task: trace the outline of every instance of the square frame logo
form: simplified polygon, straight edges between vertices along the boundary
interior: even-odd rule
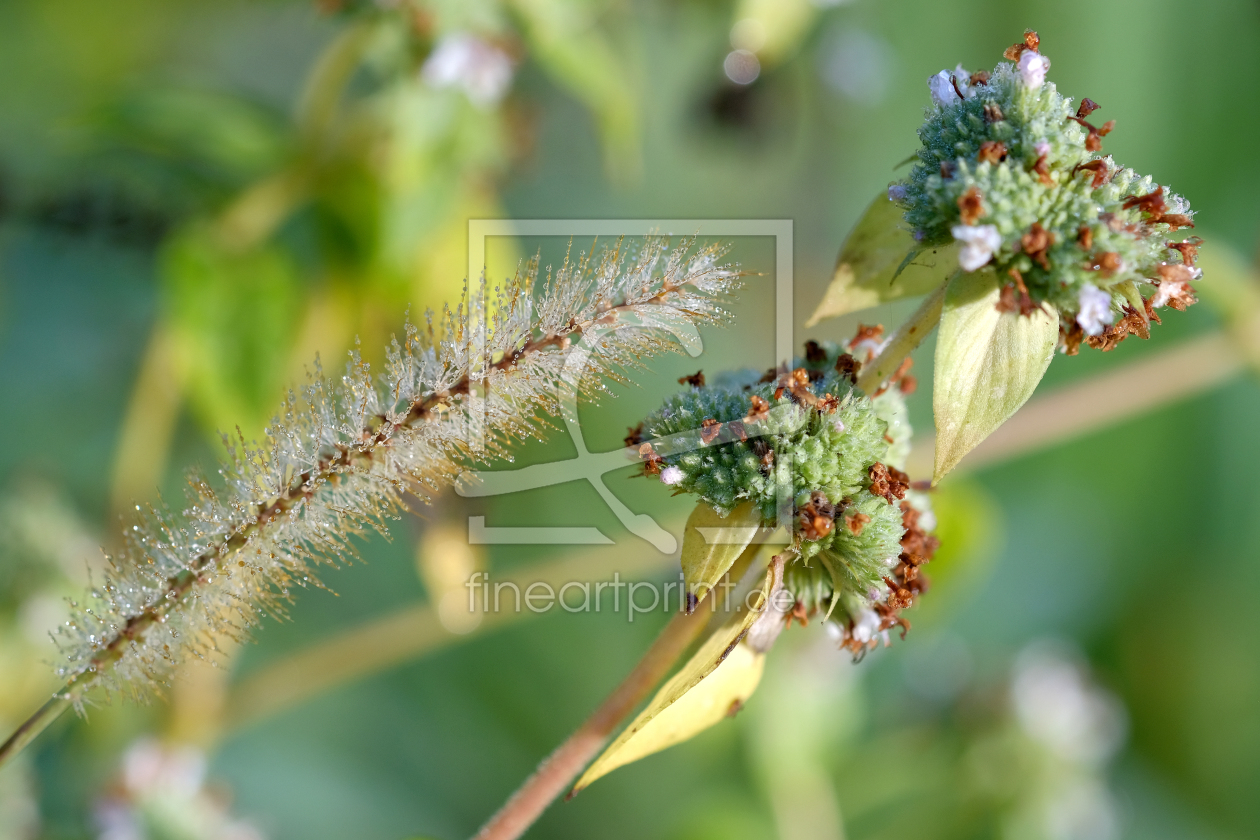
[[[708,239],[743,237],[773,237],[775,281],[774,354],[776,365],[793,358],[793,220],[783,219],[470,219],[468,226],[468,277],[477,277],[484,271],[487,237],[616,237],[639,238],[651,235],[686,236]],[[595,454],[587,449],[576,413],[576,394],[567,406],[562,394],[560,412],[578,454],[573,458],[510,470],[472,472],[456,489],[464,497],[487,497],[582,480],[589,482],[627,530],[669,555],[678,550],[677,538],[648,515],[633,513],[604,483],[603,476],[638,459],[633,446]],[[487,527],[484,516],[469,516],[468,535],[469,544],[610,545],[614,541],[595,527],[537,526],[521,527]],[[675,336],[693,357],[702,352],[698,334]],[[723,533],[733,529],[717,528],[705,536],[709,542],[740,540],[740,535]],[[484,325],[473,341],[484,340]],[[474,437],[484,433],[484,428],[472,428]]]

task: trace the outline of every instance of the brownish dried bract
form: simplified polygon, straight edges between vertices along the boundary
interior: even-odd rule
[[[976,186],[971,186],[964,194],[960,196],[957,202],[960,210],[960,217],[962,222],[967,225],[974,225],[984,214],[982,195]]]
[[[1100,272],[1101,276],[1105,278],[1109,278],[1115,274],[1122,266],[1122,261],[1118,253],[1114,252],[1103,252],[1099,254],[1096,254],[1090,264],[1090,268]]]
[[[1160,275],[1159,288],[1166,300],[1167,305],[1179,311],[1184,311],[1188,306],[1198,302],[1190,282],[1193,278],[1193,271],[1187,265],[1164,264],[1159,266],[1157,270]]]
[[[939,168],[942,179],[949,179],[953,177],[955,170],[955,166],[952,160],[943,160],[940,164]]]
[[[1045,186],[1054,186],[1054,180],[1050,173],[1048,159],[1048,153],[1042,153],[1037,159],[1032,168],[1032,170],[1038,177],[1041,184]]]
[[[1073,176],[1080,171],[1089,171],[1093,173],[1093,178],[1091,188],[1097,189],[1107,182],[1111,173],[1105,160],[1096,160],[1076,165],[1072,171]]]
[[[745,443],[748,439],[747,431],[743,421],[735,420],[727,423],[726,425],[732,439],[737,439]]]
[[[875,495],[884,497],[890,504],[894,504],[903,498],[909,487],[909,478],[905,473],[876,461],[869,469],[870,492]]]
[[[899,559],[907,565],[916,566],[929,562],[939,547],[939,541],[935,536],[927,534],[920,525],[920,512],[908,502],[903,501],[901,505],[904,532],[901,541],[902,552]]]
[[[1093,250],[1093,230],[1087,225],[1081,225],[1078,229],[1076,241],[1078,247],[1082,250],[1088,252]]]
[[[1151,224],[1168,224],[1174,231],[1181,228],[1193,228],[1195,227],[1189,215],[1184,214],[1163,214],[1146,220]]]
[[[818,342],[813,340],[808,340],[804,346],[806,360],[812,364],[817,364],[826,360],[826,352]]]
[[[624,439],[626,447],[636,447],[643,442],[643,423],[641,422],[635,426],[628,428],[628,433]]]
[[[645,443],[640,444],[639,451],[639,457],[644,463],[644,470],[645,474],[650,475],[659,474],[663,458],[656,453],[653,448],[651,443]]]
[[[1040,307],[1032,301],[1024,280],[1017,268],[1011,267],[1008,271],[1014,282],[1003,286],[997,306],[998,311],[1006,313],[1016,312],[1023,317],[1028,317]]]
[[[838,409],[840,402],[839,397],[833,394],[826,394],[821,399],[817,407],[820,412],[827,413],[832,413]]]
[[[909,608],[913,603],[913,594],[907,589],[899,585],[899,583],[887,577],[884,577],[885,585],[889,588],[889,592],[886,603],[887,607],[894,612]]]
[[[823,492],[818,490],[811,492],[810,500],[798,510],[798,516],[801,534],[806,540],[815,541],[822,539],[830,534],[833,528],[834,520],[837,511],[835,505],[831,503]]]
[[[1096,110],[1102,107],[1088,98],[1084,98],[1081,102],[1076,113],[1076,118],[1084,118]]]
[[[978,70],[970,75],[969,80],[969,85],[987,85],[990,79],[990,72],[983,70]]]
[[[770,404],[763,398],[757,395],[750,396],[751,409],[745,420],[753,423],[766,419],[768,416]]]
[[[1083,329],[1076,320],[1073,319],[1065,325],[1061,320],[1059,328],[1060,332],[1060,344],[1063,348],[1065,356],[1074,356],[1078,354],[1080,346],[1086,337]]]
[[[866,524],[871,521],[871,517],[865,513],[858,512],[851,514],[845,514],[843,518],[847,529],[854,535],[860,535]]]
[[[1027,254],[1044,269],[1049,270],[1048,251],[1055,241],[1053,233],[1049,232],[1038,222],[1034,222],[1027,232],[1022,235],[1021,240],[1022,249]]]
[[[1152,192],[1138,196],[1126,196],[1122,206],[1124,210],[1136,208],[1144,214],[1150,216],[1158,216],[1164,214],[1167,208],[1165,200],[1163,187],[1159,186]]]
[[[1003,142],[990,140],[982,143],[978,152],[978,161],[985,162],[995,165],[999,163],[1007,157],[1007,148]]]
[[[678,379],[678,384],[684,384],[699,388],[705,386],[705,379],[702,369],[694,374],[682,377]]]
[[[837,359],[835,366],[836,371],[847,378],[855,384],[857,380],[857,374],[862,364],[851,354],[846,353],[840,355]]]
[[[1115,128],[1115,120],[1110,120],[1100,127],[1096,127],[1084,119],[1079,114],[1076,116],[1069,116],[1068,119],[1076,122],[1086,129],[1088,133],[1085,143],[1085,148],[1091,152],[1101,152],[1102,145],[1101,138],[1108,135]]]
[[[764,439],[758,438],[753,441],[751,446],[753,453],[759,458],[762,473],[768,475],[774,463],[774,452]]]
[[[722,424],[714,418],[707,418],[702,422],[701,429],[701,438],[703,443],[707,445],[713,442],[720,435],[722,428]]]
[[[1193,236],[1188,239],[1179,243],[1175,243],[1171,242],[1167,243],[1167,247],[1178,252],[1181,255],[1183,264],[1189,266],[1194,266],[1197,258],[1198,251],[1203,241],[1199,236]]]
[[[992,101],[987,101],[983,108],[983,114],[986,122],[993,123],[998,122],[1004,119],[1004,114],[998,104]]]
[[[1144,339],[1148,339],[1150,335],[1148,322],[1144,312],[1139,312],[1131,306],[1125,306],[1124,311],[1124,317],[1116,323],[1108,326],[1100,335],[1087,337],[1087,342],[1090,347],[1105,352],[1112,350],[1130,335],[1137,335]]]
[[[884,328],[882,324],[871,325],[859,324],[855,336],[847,345],[850,350],[854,349],[861,343],[865,341],[876,341],[882,337],[884,333]]]
[[[811,383],[810,372],[805,368],[801,367],[793,370],[790,375],[789,380],[789,384],[794,390],[800,388],[808,389]]]
[[[1012,61],[1018,61],[1024,51],[1029,50],[1033,52],[1039,52],[1039,38],[1036,32],[1032,30],[1026,30],[1023,41],[1015,43],[1004,51],[1003,57]]]

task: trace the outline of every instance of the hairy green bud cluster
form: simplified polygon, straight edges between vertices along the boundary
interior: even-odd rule
[[[1187,201],[1162,189],[1151,178],[1119,166],[1101,152],[1102,140],[1114,123],[1096,127],[1086,119],[1098,106],[1086,98],[1077,109],[1044,77],[1050,61],[1038,52],[1036,33],[1029,33],[1028,45],[1015,45],[1006,55],[1018,57],[1018,64],[1001,63],[991,72],[944,71],[929,79],[933,102],[918,133],[922,142],[915,165],[906,180],[890,185],[889,197],[905,208],[905,219],[924,248],[960,241],[960,267],[967,272],[990,266],[1008,286],[1007,304],[1027,314],[1034,304],[1046,303],[1059,309],[1064,324],[1092,336],[1101,336],[1120,314],[1136,313],[1148,320],[1152,306],[1171,305],[1179,309],[1195,300],[1188,282],[1201,276],[1192,261],[1197,239],[1169,242],[1177,229],[1194,226]]]
[[[692,493],[724,515],[745,501],[752,501],[766,527],[784,521],[794,533],[794,559],[785,568],[785,584],[807,615],[821,610],[833,619],[844,639],[866,620],[859,648],[897,621],[872,608],[890,592],[887,582],[902,560],[907,482],[901,468],[909,451],[910,430],[901,391],[893,386],[872,399],[856,387],[843,365],[837,370],[841,347],[811,343],[809,358],[763,376],[753,370],[720,376],[711,386],[692,386],[668,400],[643,423],[648,471],[679,493]]]

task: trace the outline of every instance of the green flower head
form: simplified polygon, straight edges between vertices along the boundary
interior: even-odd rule
[[[858,655],[895,625],[906,626],[897,613],[910,605],[924,582],[917,569],[935,551],[935,540],[927,534],[932,522],[924,494],[913,491],[904,471],[910,436],[903,393],[914,381],[904,374],[872,398],[854,386],[853,373],[859,363],[845,350],[873,342],[868,330],[848,348],[809,342],[805,358],[763,375],[753,370],[725,375],[706,386],[702,374],[683,379],[691,385],[643,421],[640,451],[646,471],[679,493],[692,493],[723,515],[751,500],[764,526],[786,522],[792,532],[792,559],[784,569],[784,586],[794,595],[794,614],[803,619],[822,611],[844,646]]]
[[[1154,310],[1167,305],[1179,310],[1196,301],[1190,283],[1202,274],[1193,264],[1200,240],[1177,232],[1194,226],[1188,203],[1149,178],[1119,165],[1102,153],[1102,139],[1112,131],[1114,120],[1097,127],[1087,119],[1100,106],[1085,98],[1075,108],[1045,76],[1051,62],[1039,50],[1039,38],[1030,30],[992,72],[942,71],[928,80],[933,102],[918,133],[922,144],[909,177],[889,187],[889,198],[905,208],[905,219],[924,248],[959,242],[959,268],[968,272],[991,268],[1005,285],[1000,307],[1025,314],[1042,305],[1054,306],[1061,314],[1063,348],[1074,355],[1082,340],[1105,351],[1131,333],[1148,337],[1150,320],[1160,321]]]

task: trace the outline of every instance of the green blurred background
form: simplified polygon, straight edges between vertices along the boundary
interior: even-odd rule
[[[1010,2],[609,0],[324,0],[6,0],[0,6],[0,613],[0,723],[10,729],[54,689],[47,634],[136,501],[180,498],[184,468],[214,463],[219,429],[258,434],[281,396],[318,354],[334,373],[357,336],[374,363],[405,318],[458,297],[466,274],[468,218],[768,218],[793,220],[796,338],[848,338],[856,319],[799,329],[821,296],[844,233],[914,148],[929,75],[946,66],[991,67],[1027,26],[1038,29],[1061,91],[1095,99],[1118,124],[1106,151],[1190,198],[1205,239],[1204,305],[1168,316],[1152,341],[1055,361],[1042,390],[1066,389],[1215,334],[1245,359],[1257,290],[1249,267],[1259,227],[1260,12],[1252,2]],[[578,838],[1240,838],[1260,836],[1260,681],[1259,389],[1251,373],[1199,364],[1167,371],[1185,386],[1141,415],[1103,424],[1108,397],[1076,403],[1062,424],[1089,430],[1054,446],[1025,440],[1019,452],[950,478],[936,497],[945,549],[908,639],[853,665],[813,625],[781,639],[760,691],[735,720],[613,775],[546,814],[530,836]],[[112,703],[58,723],[0,775],[0,838],[455,838],[469,835],[629,669],[665,618],[556,612],[471,631],[433,608],[469,572],[669,578],[674,561],[626,533],[589,485],[576,483],[479,501],[446,496],[363,545],[364,562],[324,577],[337,593],[301,592],[288,623],[271,622],[221,668],[196,667],[154,704]],[[588,446],[607,451],[688,372],[773,364],[773,241],[750,236],[733,241],[733,257],[753,273],[730,330],[707,332],[704,358],[667,357],[582,415]],[[465,516],[493,525],[597,525],[617,547],[464,546]],[[624,468],[606,479],[629,507],[677,525],[689,506]],[[492,279],[510,274],[523,253],[559,262],[564,242],[497,240],[487,254]],[[519,464],[571,458],[574,446],[561,433],[521,450]],[[930,343],[918,353],[924,385],[911,400],[917,430],[930,432]],[[756,80],[736,85],[725,65],[733,47],[756,53]],[[184,780],[145,782],[146,755]],[[893,325],[907,307],[862,316]]]

